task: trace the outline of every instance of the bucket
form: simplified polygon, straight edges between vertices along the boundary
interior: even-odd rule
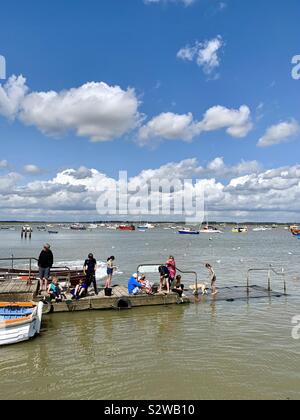
[[[112,288],[105,288],[105,296],[107,297],[111,297],[112,295]]]

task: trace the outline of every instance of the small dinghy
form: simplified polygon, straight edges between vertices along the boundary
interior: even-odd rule
[[[18,303],[7,303],[9,302],[1,303],[0,301],[0,345],[6,345],[13,344],[28,340],[36,336],[40,331],[42,318],[43,306],[42,302],[35,304],[30,302]]]

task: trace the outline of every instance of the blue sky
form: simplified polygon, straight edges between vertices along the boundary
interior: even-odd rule
[[[20,1],[12,0],[1,7],[0,54],[7,59],[7,77],[23,75],[29,90],[27,94],[77,89],[89,82],[106,83],[109,88],[117,86],[127,96],[131,87],[131,105],[137,109],[123,118],[130,120],[124,130],[120,129],[106,141],[91,141],[91,135],[78,135],[74,126],[66,130],[57,126],[58,113],[51,117],[51,106],[44,111],[53,121],[45,123],[39,121],[34,109],[40,105],[29,100],[25,116],[20,110],[7,117],[0,102],[0,130],[1,148],[0,161],[8,161],[2,171],[3,178],[12,172],[21,174],[17,185],[50,180],[65,169],[94,168],[110,177],[116,178],[120,169],[128,170],[130,176],[138,175],[143,169],[155,169],[172,162],[196,159],[204,167],[217,158],[223,158],[228,167],[236,166],[242,161],[256,161],[263,171],[285,167],[296,167],[299,163],[299,97],[300,81],[293,80],[291,58],[300,52],[299,38],[297,32],[300,3],[296,0],[285,1],[231,0],[195,0],[189,7],[181,1],[160,1],[148,4],[142,0],[108,0]],[[214,129],[195,129],[198,123],[203,128],[205,112],[218,106],[225,110],[240,110],[241,105],[248,107],[250,114],[244,125],[252,124],[237,136],[226,133],[230,124]],[[192,122],[182,132],[163,135],[155,121],[147,130],[146,142],[139,141],[140,129],[164,113],[168,113],[168,124],[173,124],[175,116],[192,114]],[[217,62],[209,61],[207,70],[196,61],[198,53],[219,36],[222,44],[216,53]],[[191,50],[197,45],[193,59],[183,59],[177,54],[184,48]],[[267,147],[257,147],[258,140],[265,137],[269,128],[273,126],[272,135],[267,138]],[[28,163],[40,169],[35,172],[23,169]],[[119,124],[118,116],[114,114],[115,121],[110,129]]]

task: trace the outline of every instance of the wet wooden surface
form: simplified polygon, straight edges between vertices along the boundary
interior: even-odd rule
[[[60,303],[53,303],[46,305],[44,309],[45,313],[56,313],[80,311],[93,310],[98,310],[119,309],[120,301],[121,299],[121,306],[125,301],[125,307],[128,302],[128,309],[139,307],[147,306],[170,305],[186,303],[190,303],[190,299],[186,298],[180,299],[178,295],[174,293],[166,294],[163,293],[154,295],[141,294],[136,296],[130,296],[126,287],[124,286],[113,287],[113,294],[110,298],[105,296],[104,290],[101,290],[97,296],[89,296],[78,301],[69,299]]]
[[[31,301],[35,298],[38,288],[38,281],[34,280],[29,284],[25,281],[14,279],[9,280],[0,281],[0,301],[7,302],[15,302],[19,301],[22,302],[27,301]]]

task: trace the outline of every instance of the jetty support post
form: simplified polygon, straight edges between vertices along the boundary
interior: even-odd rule
[[[31,278],[32,266],[32,260],[30,257],[29,264],[29,282],[31,282]]]
[[[271,292],[271,269],[269,269],[268,272],[268,291]]]
[[[287,295],[287,288],[286,279],[285,275],[284,268],[282,268],[282,272],[284,283],[284,294]]]
[[[195,280],[195,296],[197,297],[199,296],[198,283],[198,276],[196,273]]]
[[[246,286],[247,290],[247,294],[249,297],[250,289],[250,270],[248,270],[247,277],[247,288]]]

